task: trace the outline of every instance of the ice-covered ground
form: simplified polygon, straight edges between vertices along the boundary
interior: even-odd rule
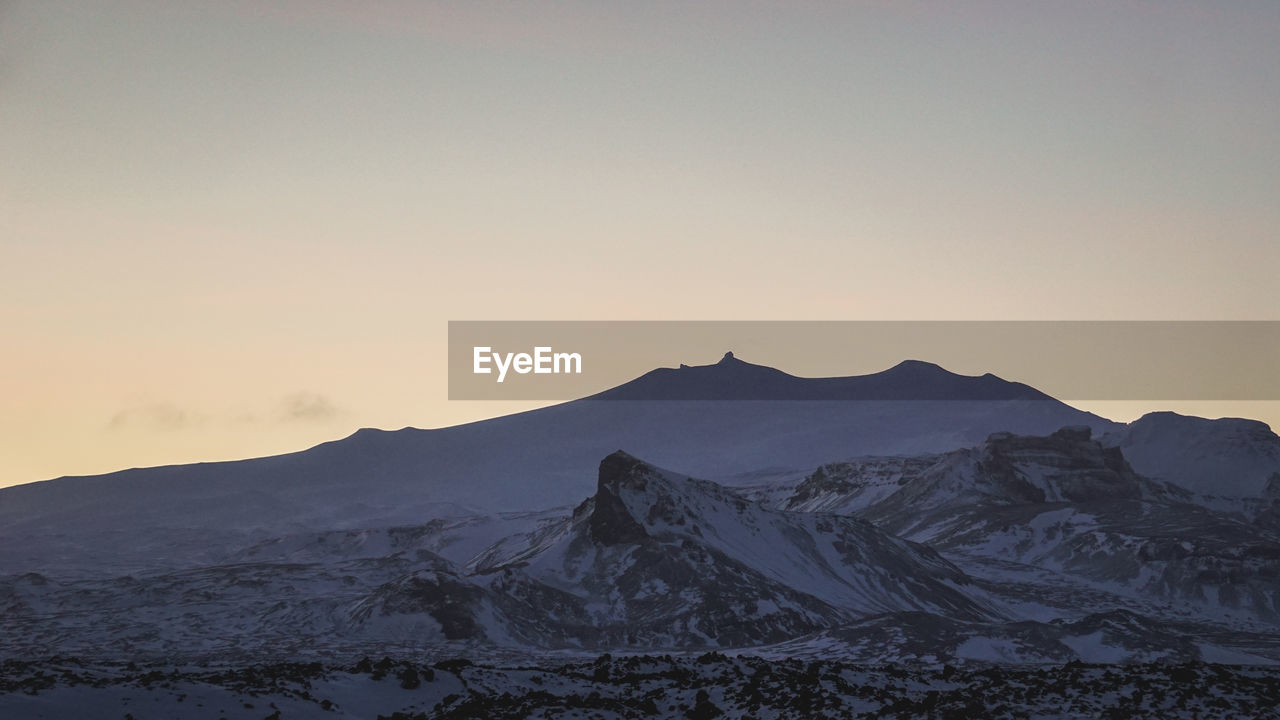
[[[615,718],[679,718],[747,717],[807,720],[817,717],[978,718],[1231,718],[1263,720],[1280,717],[1280,671],[1270,667],[1222,666],[1194,663],[1115,666],[1077,663],[1034,666],[989,665],[985,663],[884,665],[869,666],[827,661],[779,660],[711,653],[697,656],[603,656],[575,661],[514,665],[478,664],[468,660],[422,661],[365,660],[349,665],[285,664],[211,670],[165,667],[87,666],[74,660],[0,665],[0,717],[58,720],[105,718],[217,718],[255,720],[297,717],[436,719]]]

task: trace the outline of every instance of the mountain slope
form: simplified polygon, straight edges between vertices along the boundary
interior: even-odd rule
[[[236,549],[292,532],[418,524],[434,517],[502,511],[526,511],[569,505],[594,491],[591,483],[599,458],[622,446],[659,464],[715,480],[770,467],[802,471],[834,458],[865,454],[913,454],[945,451],[973,444],[997,430],[1044,434],[1065,424],[1087,424],[1102,432],[1116,425],[995,377],[963,378],[922,363],[863,378],[836,379],[849,385],[875,387],[882,398],[924,382],[940,400],[628,400],[584,399],[520,414],[436,430],[365,431],[301,452],[259,459],[132,470],[95,477],[68,478],[0,489],[0,571],[38,568],[52,572],[94,573],[101,568],[131,570],[217,561],[220,549]],[[698,382],[714,388],[732,385],[740,374],[785,375],[736,361],[696,369]],[[824,388],[831,382],[787,377],[808,387]],[[753,383],[745,384],[739,397],[752,398]]]
[[[803,627],[817,627],[838,619],[914,608],[964,618],[990,617],[990,610],[965,592],[966,576],[929,549],[889,537],[863,521],[843,516],[771,511],[723,487],[663,471],[619,451],[601,462],[597,493],[576,512],[577,526],[556,544],[509,562],[544,583],[590,599],[602,617],[635,634],[658,624],[675,638],[678,628],[718,643],[762,642],[772,635],[793,635]]]
[[[1168,481],[1196,493],[1236,498],[1262,496],[1271,478],[1280,478],[1280,438],[1263,422],[1229,417],[1215,420],[1185,416],[1170,412],[1149,413],[1103,438],[1104,443],[1120,448],[1136,469],[1148,476]]]
[[[307,647],[309,653],[352,654],[380,647],[435,647],[456,642],[492,647],[577,649],[732,647],[778,642],[886,612],[923,611],[968,622],[995,618],[965,574],[927,548],[889,537],[856,517],[771,511],[715,484],[662,471],[619,451],[600,462],[596,493],[570,514],[429,523],[421,527],[290,536],[255,546],[231,562],[176,572],[67,581],[34,574],[0,577],[0,629],[6,639],[2,651],[24,655],[55,652],[94,655],[119,651],[138,658],[191,654],[237,659],[282,655]],[[476,552],[468,564],[452,562],[431,550],[475,546],[467,534],[490,535],[495,524],[515,533]]]
[[[1257,521],[1196,504],[1191,492],[1141,477],[1129,466],[1122,452],[1092,439],[1087,428],[1065,428],[1047,436],[992,435],[983,445],[935,457],[926,468],[918,463],[887,485],[883,473],[872,472],[865,481],[856,473],[885,467],[869,460],[825,466],[793,486],[789,495],[776,488],[765,493],[778,508],[813,507],[815,499],[872,521],[887,532],[930,545],[982,578],[998,566],[1014,574],[1047,570],[1102,584],[1109,592],[1159,600],[1209,618],[1231,617],[1274,624],[1280,621],[1280,538]]]

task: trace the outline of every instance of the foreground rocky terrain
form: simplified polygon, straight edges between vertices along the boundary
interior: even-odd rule
[[[1195,663],[1114,665],[1074,663],[1046,666],[918,664],[863,666],[841,662],[777,659],[709,653],[698,656],[601,656],[588,660],[497,667],[459,658],[431,663],[363,659],[347,667],[318,664],[271,664],[232,669],[197,669],[127,666],[90,666],[71,658],[38,663],[9,662],[0,666],[0,714],[6,717],[37,718],[89,717],[273,719],[306,717],[415,719],[634,718],[708,719],[719,717],[808,720],[815,717],[956,719],[983,718],[1237,718],[1255,720],[1280,717],[1280,673],[1272,669]]]

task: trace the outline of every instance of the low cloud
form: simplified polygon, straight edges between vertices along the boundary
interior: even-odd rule
[[[204,423],[205,417],[169,403],[152,403],[126,408],[116,413],[108,422],[108,429],[121,429],[133,427],[163,431],[175,431],[190,428]]]
[[[310,392],[296,392],[283,397],[263,411],[243,409],[216,413],[208,413],[187,409],[168,402],[147,403],[121,409],[110,418],[107,424],[108,430],[123,430],[128,429],[171,432],[191,429],[212,423],[229,426],[257,425],[271,423],[325,423],[345,415],[346,411],[332,402],[326,395]]]
[[[336,406],[325,396],[321,394],[305,392],[298,392],[285,397],[281,402],[279,418],[288,422],[323,422],[331,420],[343,414],[342,410]]]

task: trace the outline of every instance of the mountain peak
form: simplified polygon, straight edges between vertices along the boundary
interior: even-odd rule
[[[956,375],[935,363],[919,360],[911,359],[907,359],[883,372],[926,372],[943,374],[948,375]]]
[[[928,550],[883,534],[868,522],[856,518],[790,512],[767,508],[722,485],[665,470],[618,450],[601,461],[598,487],[584,531],[595,549],[635,545],[634,553],[594,555],[580,567],[602,568],[601,558],[626,557],[625,577],[613,581],[611,587],[640,589],[655,576],[666,587],[693,587],[705,598],[737,597],[745,589],[781,606],[824,613],[838,607],[840,613],[876,614],[906,607],[970,618],[982,617],[985,612],[957,586],[969,583],[963,572]],[[562,556],[556,556],[557,573],[565,565]]]
[[[1256,497],[1264,493],[1272,475],[1280,471],[1280,439],[1265,422],[1240,418],[1209,419],[1164,411],[1148,413],[1107,438],[1108,442],[1123,448],[1125,455],[1147,475],[1171,482],[1193,492],[1224,497]]]
[[[712,500],[741,510],[747,501],[712,482],[690,478],[661,469],[622,450],[618,450],[603,459],[600,464],[597,487],[589,528],[592,539],[604,545],[642,542],[657,528],[692,530],[686,524],[689,514],[700,501]]]
[[[632,515],[622,497],[623,487],[634,487],[643,491],[645,485],[643,475],[648,468],[647,464],[622,450],[618,450],[604,458],[600,463],[597,490],[592,511],[588,525],[590,536],[594,541],[607,546],[640,542],[649,536],[644,528]]]
[[[1162,430],[1175,429],[1182,429],[1190,431],[1209,431],[1219,433],[1230,433],[1240,435],[1252,435],[1260,440],[1275,435],[1267,423],[1254,419],[1227,417],[1213,419],[1181,414],[1171,411],[1154,411],[1145,414],[1130,424],[1132,428],[1140,429],[1150,427],[1158,428]]]

